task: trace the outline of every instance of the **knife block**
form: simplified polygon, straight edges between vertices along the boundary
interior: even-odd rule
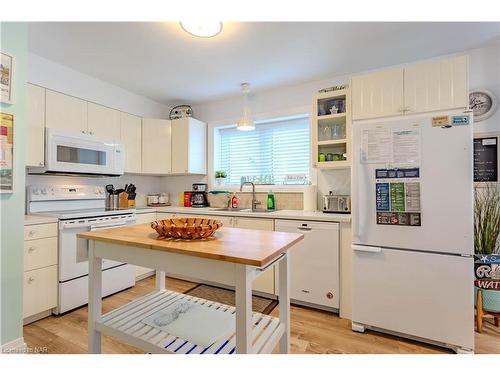
[[[120,194],[119,199],[119,208],[131,208],[135,207],[135,199],[129,199],[129,194],[125,192],[124,192]]]

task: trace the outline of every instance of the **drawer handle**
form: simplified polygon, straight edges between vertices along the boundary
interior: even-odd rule
[[[305,290],[301,290],[301,292],[309,294],[310,292],[311,291]]]
[[[312,229],[313,228],[303,227],[297,227],[298,230],[305,231],[311,231]]]
[[[35,281],[35,278],[34,278],[30,276],[28,279],[28,283],[31,283]]]
[[[30,246],[28,249],[28,253],[29,251],[30,253],[34,251],[35,249],[35,247],[34,246]]]

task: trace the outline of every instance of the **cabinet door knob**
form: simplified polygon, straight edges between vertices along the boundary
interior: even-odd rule
[[[332,299],[333,297],[333,293],[332,292],[328,292],[326,295],[326,296],[328,299]]]
[[[88,132],[90,133],[88,134],[93,135],[93,132],[91,131]]]
[[[28,234],[29,236],[33,236],[35,233],[35,231],[31,230],[30,230]]]
[[[31,282],[35,281],[35,278],[34,278],[30,276],[28,279],[28,283],[33,283]]]
[[[44,166],[44,162],[42,161],[41,160],[38,164],[40,165],[38,166]]]
[[[28,253],[29,251],[30,253],[34,251],[35,249],[35,247],[34,246],[30,246],[28,249]]]
[[[405,109],[403,107],[399,107],[398,110],[398,112],[404,112]]]
[[[84,134],[87,132],[85,130],[81,130],[81,133]]]

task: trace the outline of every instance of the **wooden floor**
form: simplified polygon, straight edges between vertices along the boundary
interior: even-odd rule
[[[420,354],[435,353],[453,353],[445,349],[375,332],[356,333],[351,330],[349,320],[339,318],[336,314],[321,311],[297,306],[291,306],[291,353],[416,353]],[[87,353],[87,306],[59,316],[52,316],[24,326],[24,338],[31,352],[62,353]],[[104,299],[103,304],[104,313],[114,309],[128,302],[148,293],[154,289],[154,278],[150,277],[137,283],[135,287]],[[476,343],[476,353],[500,353],[500,330],[489,323],[485,321],[483,333],[475,335]],[[143,353],[136,349],[107,337],[103,336],[102,347],[103,353]],[[181,293],[193,287],[197,284],[181,280],[168,278],[167,283],[167,288]],[[279,312],[279,307],[272,311],[271,315],[278,316]]]

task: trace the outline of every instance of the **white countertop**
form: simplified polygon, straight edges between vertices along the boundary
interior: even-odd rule
[[[242,217],[253,217],[279,219],[306,220],[336,222],[351,222],[351,215],[347,214],[331,214],[313,211],[295,210],[280,210],[268,212],[253,212],[231,211],[225,211],[215,208],[197,208],[174,206],[168,206],[164,207],[136,207],[137,213],[142,213],[163,212],[170,213],[193,214],[225,216]]]
[[[41,224],[54,223],[58,222],[58,219],[54,217],[47,216],[29,215],[25,215],[24,218],[24,225],[30,225]]]

